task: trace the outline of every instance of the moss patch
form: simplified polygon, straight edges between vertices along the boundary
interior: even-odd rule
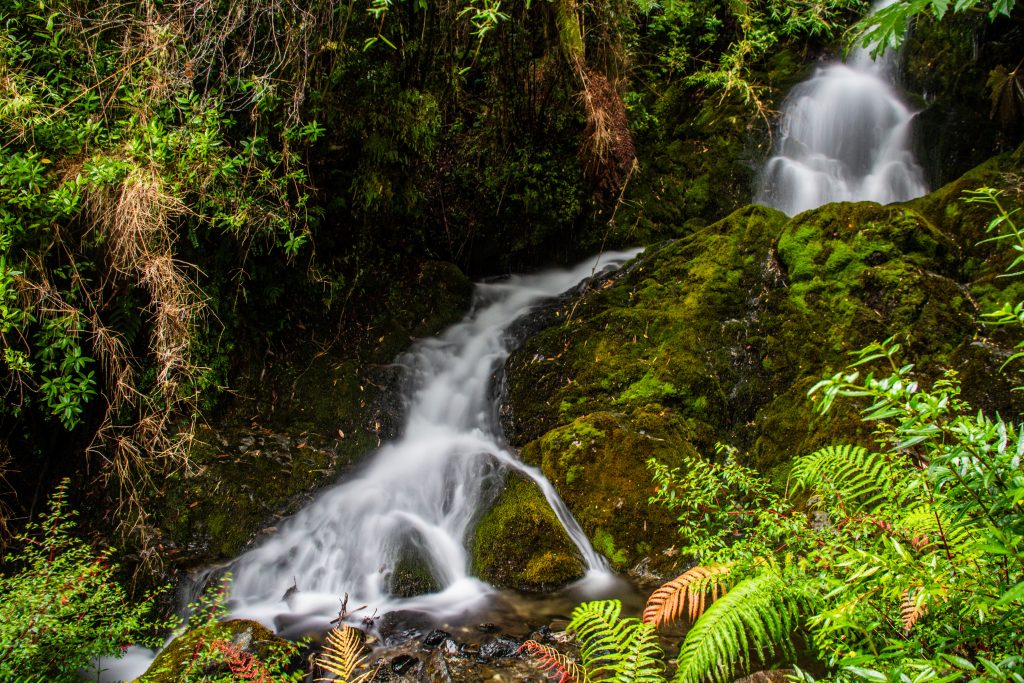
[[[532,591],[548,590],[565,584],[582,576],[585,569],[579,554],[536,484],[521,475],[510,473],[503,490],[492,507],[481,519],[472,537],[471,546],[474,574],[494,585]]]
[[[176,638],[161,651],[145,673],[135,683],[174,683],[183,679],[195,664],[196,649],[219,640],[227,641],[244,652],[254,655],[259,661],[268,661],[279,656],[286,642],[257,622],[246,620],[230,620],[193,629]],[[230,674],[226,665],[214,665],[217,670],[203,669],[211,677]]]

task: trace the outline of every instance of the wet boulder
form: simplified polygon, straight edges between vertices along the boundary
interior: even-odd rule
[[[513,473],[509,475],[497,499],[481,519],[474,532],[471,543],[473,573],[496,586],[532,591],[548,590],[582,577],[585,569],[579,553],[536,484],[522,475]]]

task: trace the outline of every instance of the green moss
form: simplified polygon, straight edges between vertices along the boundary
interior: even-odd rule
[[[767,471],[782,466],[793,456],[836,441],[870,442],[870,435],[852,402],[823,417],[815,414],[806,392],[820,379],[846,367],[851,353],[873,341],[896,336],[925,380],[959,358],[981,378],[992,367],[971,354],[997,359],[1001,351],[976,342],[982,329],[976,307],[960,283],[964,273],[982,274],[972,287],[977,296],[993,302],[1014,291],[992,276],[995,265],[971,244],[949,188],[905,206],[881,206],[872,203],[832,204],[790,219],[764,207],[747,207],[687,237],[649,248],[617,282],[570,303],[572,319],[533,336],[508,359],[508,404],[503,412],[507,434],[527,462],[540,466],[596,545],[623,567],[646,557],[665,564],[662,552],[674,543],[673,522],[647,506],[650,477],[643,464],[651,456],[672,465],[684,453],[711,453],[716,441],[738,446],[748,463]],[[970,182],[995,179],[990,170],[980,169]]]
[[[620,396],[615,403],[634,403],[642,401],[656,401],[676,395],[677,391],[671,383],[660,381],[649,371],[644,377],[630,385]]]
[[[548,590],[565,584],[582,576],[584,567],[579,554],[536,484],[521,475],[510,474],[503,490],[491,508],[481,519],[470,540],[473,573],[494,585],[532,591]]]
[[[247,620],[231,620],[195,628],[177,637],[161,651],[145,673],[137,679],[135,683],[176,683],[182,680],[194,665],[197,649],[219,640],[228,641],[243,651],[251,654],[261,661],[268,661],[279,656],[288,647],[285,642],[259,623]],[[230,673],[224,665],[216,671],[205,671],[210,675]]]
[[[630,557],[623,550],[616,548],[614,538],[608,532],[603,529],[597,529],[593,536],[593,542],[594,548],[608,559],[612,566],[620,570],[627,568],[627,563]]]

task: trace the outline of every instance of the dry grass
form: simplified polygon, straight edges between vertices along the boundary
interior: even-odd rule
[[[580,66],[579,73],[583,86],[579,96],[584,106],[587,121],[580,153],[587,178],[595,189],[610,194],[616,194],[624,185],[633,167],[635,160],[635,147],[629,125],[625,106],[616,86],[602,73]]]

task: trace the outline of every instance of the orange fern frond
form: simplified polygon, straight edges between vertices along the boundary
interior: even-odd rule
[[[916,589],[912,588],[904,591],[901,607],[901,614],[906,632],[909,632],[927,610],[927,605],[924,599],[924,595],[921,589]]]
[[[258,683],[272,683],[272,680],[262,663],[252,654],[244,651],[238,646],[226,640],[216,640],[211,643],[211,649],[221,653],[226,657],[225,661],[230,672],[237,677],[247,681],[254,681]]]
[[[547,676],[556,683],[587,683],[588,679],[584,670],[566,655],[549,646],[544,645],[532,640],[527,640],[519,649],[519,653],[525,653],[538,664]]]
[[[648,601],[643,614],[643,621],[659,627],[670,624],[681,618],[685,610],[689,620],[693,622],[703,614],[705,607],[716,600],[727,591],[723,582],[730,572],[730,567],[726,565],[695,566],[675,579],[666,583],[653,593]],[[709,591],[712,599],[707,601]]]
[[[334,628],[328,633],[324,647],[324,651],[316,657],[316,664],[324,671],[339,677],[337,680],[347,683],[360,683],[370,678],[376,672],[368,671],[352,678],[356,669],[364,667],[365,663],[362,653],[363,647],[363,635],[361,630],[345,625],[340,628]],[[336,679],[320,678],[316,681],[331,681]]]

